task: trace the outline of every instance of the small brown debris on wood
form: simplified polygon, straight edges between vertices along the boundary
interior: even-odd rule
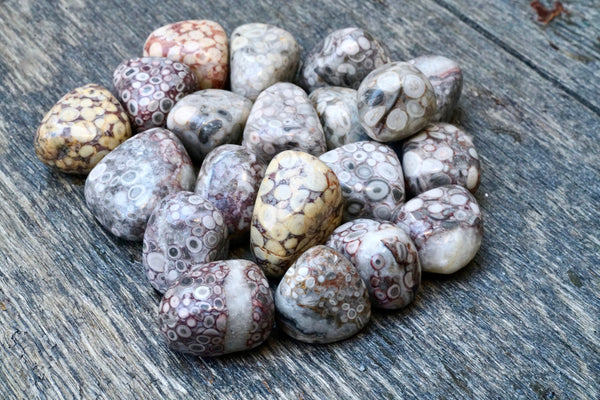
[[[538,16],[537,20],[542,23],[546,24],[553,20],[556,17],[562,13],[567,13],[569,12],[565,9],[560,1],[556,1],[552,9],[546,8],[539,0],[535,0],[530,3],[530,5],[536,12]]]
[[[7,311],[7,309],[4,303],[2,302],[0,302],[0,310],[3,311]]]

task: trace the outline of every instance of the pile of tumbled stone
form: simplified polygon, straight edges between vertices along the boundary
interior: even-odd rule
[[[367,325],[373,307],[399,310],[414,301],[424,271],[449,275],[468,264],[480,247],[483,221],[473,194],[480,182],[480,163],[470,135],[448,123],[462,89],[462,71],[456,63],[442,56],[424,56],[405,62],[392,62],[385,47],[364,29],[348,28],[332,32],[300,63],[300,48],[291,33],[271,25],[252,23],[234,29],[229,49],[227,36],[221,25],[208,20],[172,23],[151,33],[144,46],[144,57],[127,60],[114,70],[114,93],[93,83],[74,90],[61,99],[44,118],[35,138],[35,151],[43,162],[66,173],[87,174],[85,196],[89,209],[104,228],[120,238],[143,242],[143,265],[151,285],[164,295],[159,306],[159,326],[171,348],[203,357],[251,349],[267,339],[276,319],[283,332],[303,342],[326,343],[348,338]],[[267,278],[278,284],[273,297]],[[231,91],[223,90],[229,76]]]

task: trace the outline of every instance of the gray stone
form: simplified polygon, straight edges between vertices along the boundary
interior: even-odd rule
[[[102,226],[118,237],[130,240],[142,240],[148,219],[156,206],[165,195],[184,190],[189,191],[193,188],[195,176],[191,160],[178,138],[171,132],[162,128],[154,128],[138,134],[124,142],[100,161],[89,174],[85,184],[85,199],[90,210]]]
[[[207,89],[196,92],[181,99],[173,108],[169,114],[167,121],[167,127],[175,133],[182,141],[195,164],[200,165],[204,157],[212,150],[221,145],[231,143],[239,143],[244,127],[252,106],[252,102],[243,96],[228,91],[217,89]]]
[[[231,90],[254,101],[261,91],[278,82],[291,81],[295,76],[300,56],[300,48],[293,36],[287,31],[272,25],[260,23],[249,23],[236,28],[231,35],[230,56],[230,74]]]

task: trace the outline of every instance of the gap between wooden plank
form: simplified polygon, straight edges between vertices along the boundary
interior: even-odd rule
[[[455,7],[442,0],[433,0],[434,3],[444,8],[470,27],[497,45],[505,51],[525,64],[543,78],[566,93],[600,117],[600,107],[596,106],[585,98],[566,86],[559,80],[537,66],[530,60],[486,29],[478,23],[461,12]]]

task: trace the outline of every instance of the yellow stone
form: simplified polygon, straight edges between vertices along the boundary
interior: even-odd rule
[[[85,126],[81,124],[76,124],[71,127],[70,133],[72,138],[76,141],[80,143],[85,143],[90,141],[96,137],[97,133],[90,130]]]
[[[95,153],[95,149],[93,146],[89,145],[83,145],[79,151],[79,155],[84,158],[86,158],[90,156]]]
[[[81,115],[86,121],[90,121],[90,122],[95,120],[97,116],[96,112],[91,108],[88,107],[81,110]]]
[[[288,253],[287,252],[281,244],[281,243],[275,240],[268,240],[265,244],[265,249],[271,253],[280,256],[284,256]]]
[[[61,110],[59,118],[63,121],[61,122],[70,122],[76,120],[79,116],[80,114],[78,110],[74,108],[68,107]]]

